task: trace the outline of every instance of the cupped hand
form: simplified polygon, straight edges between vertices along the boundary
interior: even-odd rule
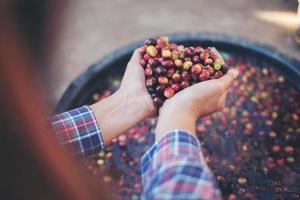
[[[163,105],[160,109],[159,114],[159,118],[157,127],[156,132],[156,139],[159,139],[168,132],[177,129],[181,129],[189,131],[195,134],[195,123],[197,118],[206,116],[215,112],[223,108],[225,105],[226,96],[233,82],[238,75],[238,71],[234,69],[230,69],[225,75],[218,79],[210,80],[201,82],[196,84],[181,91],[176,94],[171,98],[166,100]],[[214,50],[219,56],[223,63],[224,62],[219,53],[215,50]]]
[[[110,142],[111,140],[135,125],[144,119],[152,116],[156,113],[156,109],[154,105],[151,97],[147,91],[145,84],[145,77],[143,67],[139,65],[140,57],[138,50],[135,50],[128,64],[119,89],[115,93],[108,97],[98,102],[91,106],[97,121],[99,125],[105,142]]]

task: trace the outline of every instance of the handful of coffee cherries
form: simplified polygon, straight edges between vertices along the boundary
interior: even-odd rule
[[[148,91],[151,96],[156,107],[161,107],[166,99],[170,98],[180,91],[192,85],[203,81],[221,78],[228,70],[228,66],[223,63],[221,59],[211,47],[205,49],[200,46],[194,47],[185,47],[181,45],[177,45],[176,43],[170,43],[168,37],[161,37],[156,40],[151,38],[146,40],[144,46],[139,49],[141,56],[140,64],[144,68],[146,79],[145,83]]]

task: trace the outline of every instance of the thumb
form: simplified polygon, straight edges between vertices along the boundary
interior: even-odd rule
[[[228,90],[232,85],[234,81],[239,74],[239,72],[235,69],[230,69],[225,75],[218,79],[215,80],[221,83],[220,84],[222,87],[222,89],[224,92]]]

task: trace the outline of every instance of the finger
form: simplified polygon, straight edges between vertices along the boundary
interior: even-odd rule
[[[130,63],[139,63],[140,58],[140,54],[138,49],[134,49],[136,50],[134,51],[132,56],[129,62]]]
[[[225,62],[223,58],[220,53],[219,53],[215,47],[212,47],[211,50],[221,61],[222,64],[225,64]]]
[[[139,63],[140,59],[140,54],[137,48],[133,53],[133,54],[127,65],[126,71],[125,72],[125,76],[130,76],[130,77],[134,76],[138,76],[139,77],[144,75],[143,69],[142,68]]]
[[[234,81],[239,74],[239,72],[235,69],[230,69],[225,75],[218,79],[216,79],[217,83],[218,81],[222,87],[222,89],[224,92],[228,90],[232,85]]]

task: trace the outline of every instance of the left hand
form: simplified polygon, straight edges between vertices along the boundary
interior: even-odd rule
[[[124,132],[136,124],[146,118],[151,117],[156,113],[156,109],[154,105],[151,97],[147,91],[145,84],[145,77],[143,68],[139,65],[140,55],[138,51],[139,50],[135,50],[128,64],[119,89],[115,93],[108,97],[98,102],[91,106],[101,130],[103,137],[104,141],[107,142],[116,137],[120,134]]]

